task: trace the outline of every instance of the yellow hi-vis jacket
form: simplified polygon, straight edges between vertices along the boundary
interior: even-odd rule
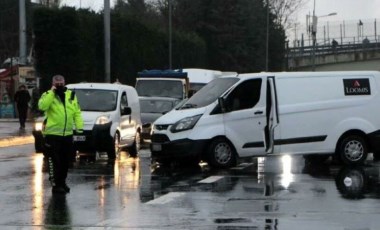
[[[73,92],[67,89],[65,92],[65,104],[63,104],[59,96],[55,94],[52,90],[43,93],[38,103],[38,108],[43,111],[44,111],[46,119],[45,121],[46,123],[43,132],[44,135],[51,135],[64,136],[73,135],[74,124],[77,131],[83,130],[83,121],[79,104],[76,97]]]

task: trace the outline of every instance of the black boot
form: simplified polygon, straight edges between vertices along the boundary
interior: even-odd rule
[[[64,187],[60,186],[53,186],[52,189],[52,193],[55,194],[65,194],[67,193]]]
[[[63,186],[63,187],[66,192],[66,193],[70,193],[70,187],[67,187],[69,186],[65,183]]]

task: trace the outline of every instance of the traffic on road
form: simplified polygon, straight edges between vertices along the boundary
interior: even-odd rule
[[[322,164],[309,163],[302,157],[277,157],[255,158],[239,162],[236,167],[228,169],[213,169],[203,162],[198,165],[174,164],[164,167],[151,162],[150,151],[145,144],[136,157],[132,157],[124,150],[114,162],[109,162],[105,153],[99,154],[96,160],[83,158],[77,160],[69,172],[68,181],[72,191],[66,195],[52,195],[47,171],[43,163],[43,154],[35,152],[33,143],[1,148],[0,163],[0,176],[2,180],[0,195],[2,210],[0,225],[3,229],[59,228],[82,229],[112,228],[149,229],[314,229],[377,229],[380,206],[379,200],[380,165],[369,156],[365,165],[352,168],[337,164],[330,160]]]

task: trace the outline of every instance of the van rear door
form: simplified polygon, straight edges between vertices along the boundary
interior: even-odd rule
[[[277,99],[275,84],[275,81],[274,77],[268,77],[267,81],[266,104],[266,125],[264,131],[266,151],[266,153],[273,153],[274,147],[275,128],[276,128],[279,122]]]

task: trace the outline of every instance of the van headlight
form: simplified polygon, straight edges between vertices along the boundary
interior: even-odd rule
[[[202,115],[202,114],[194,116],[190,117],[187,117],[180,120],[173,125],[170,130],[172,133],[179,132],[191,129],[193,128],[199,119]]]
[[[110,117],[109,115],[104,115],[100,116],[96,119],[95,124],[99,125],[103,125],[108,123],[111,122]]]
[[[43,127],[43,122],[42,121],[40,122],[36,122],[34,125],[34,130],[37,131],[41,131]]]

